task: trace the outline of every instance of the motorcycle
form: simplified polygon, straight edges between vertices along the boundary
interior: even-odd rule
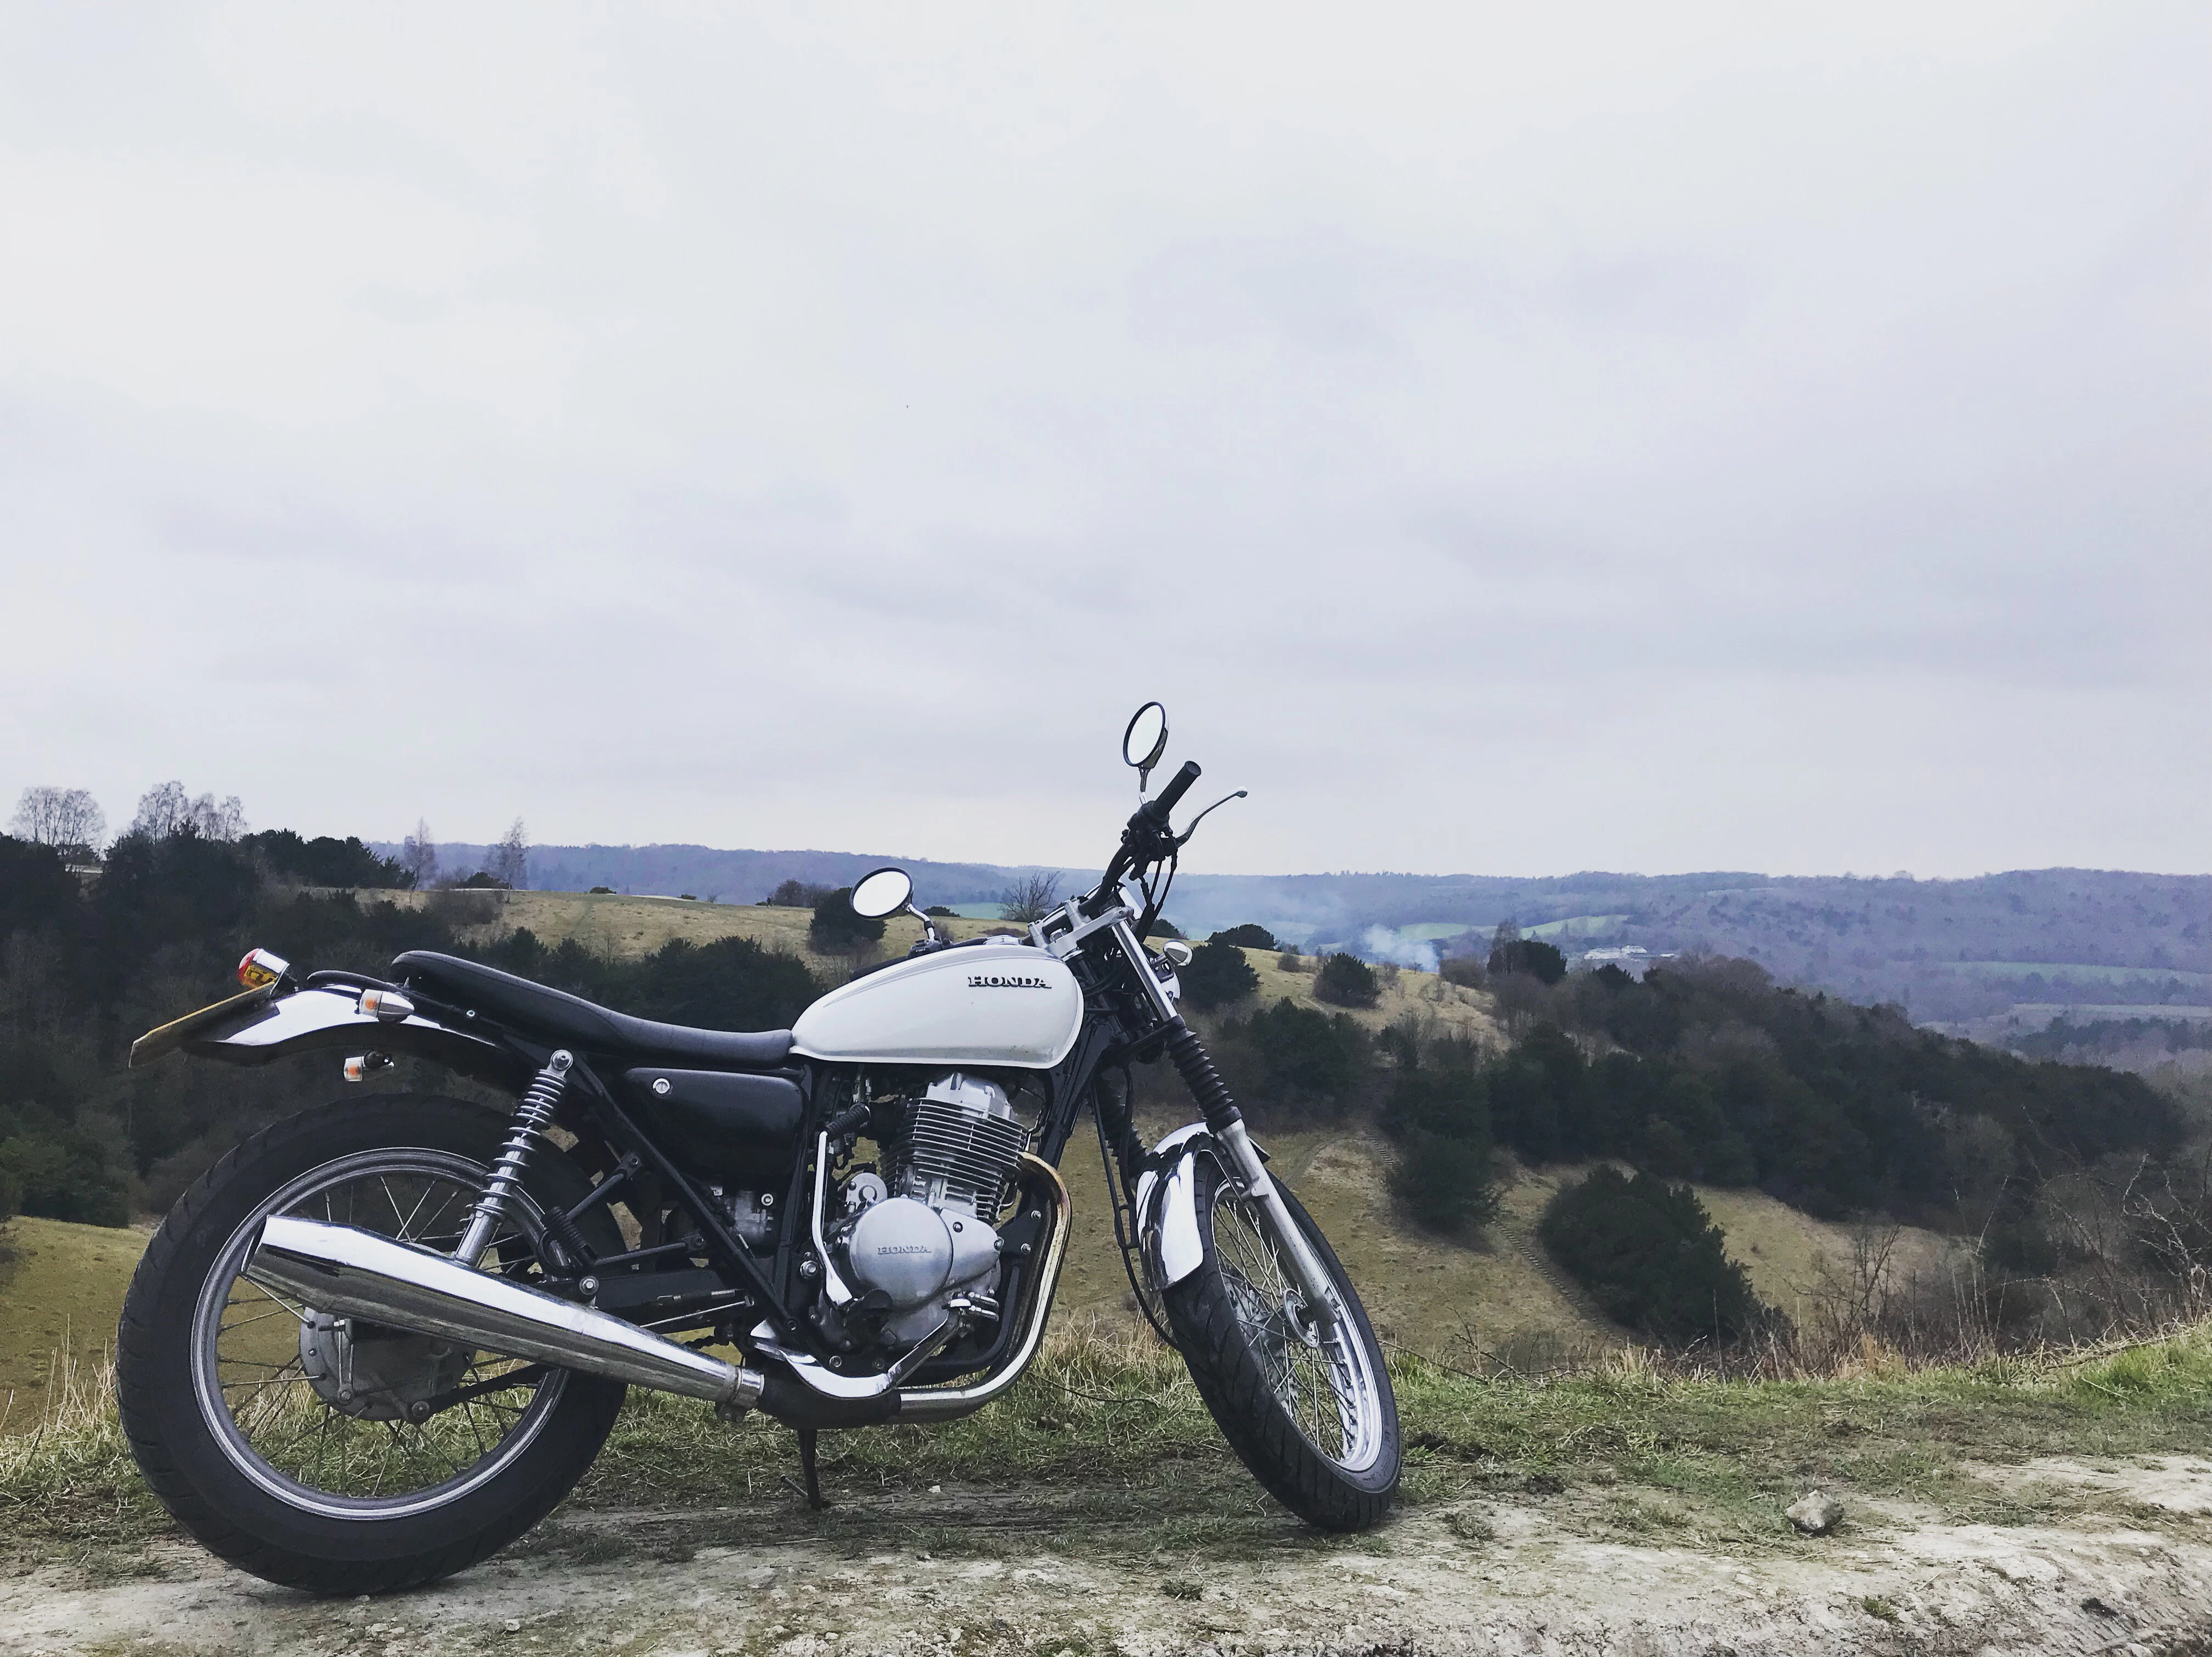
[[[1145,1315],[1180,1354],[1227,1442],[1268,1491],[1315,1527],[1348,1532],[1379,1523],[1399,1482],[1402,1442],[1390,1381],[1362,1303],[1327,1241],[1255,1143],[1177,1000],[1187,944],[1147,945],[1184,846],[1218,801],[1176,833],[1170,815],[1201,773],[1193,762],[1147,798],[1169,734],[1164,708],[1148,702],[1123,733],[1140,800],[1101,880],[1016,935],[951,942],[918,907],[904,871],[875,870],[850,895],[861,917],[917,916],[923,933],[907,956],[860,970],[780,1032],[737,1033],[652,1023],[465,959],[423,950],[400,955],[389,981],[336,969],[301,973],[263,949],[240,962],[244,992],[150,1032],[133,1045],[133,1065],[179,1051],[239,1065],[337,1049],[352,1082],[416,1054],[517,1098],[510,1114],[447,1097],[358,1096],[286,1119],[231,1150],[167,1214],[132,1279],[118,1334],[118,1408],[140,1469],[167,1509],[216,1554],[268,1580],[327,1593],[384,1592],[459,1571],[526,1533],[575,1484],[607,1438],[630,1386],[703,1399],[726,1420],[757,1410],[796,1429],[811,1501],[819,1430],[957,1418],[1006,1395],[1039,1351],[1069,1238],[1072,1207],[1058,1168],[1086,1106],[1111,1172],[1115,1232]],[[1131,1120],[1127,1066],[1165,1056],[1189,1089],[1201,1118],[1146,1147]]]

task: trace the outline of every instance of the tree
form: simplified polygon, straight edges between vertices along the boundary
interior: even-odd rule
[[[1329,956],[1322,963],[1316,980],[1315,994],[1322,1001],[1348,1007],[1372,1007],[1379,997],[1379,986],[1374,971],[1364,962],[1347,953],[1339,952]]]
[[[832,889],[793,878],[787,878],[780,883],[763,902],[765,906],[812,908]]]
[[[104,814],[88,790],[42,786],[25,788],[11,824],[11,832],[20,839],[54,847],[67,854],[95,854],[106,829]]]
[[[419,818],[415,833],[404,841],[399,861],[413,877],[412,883],[418,889],[428,889],[434,883],[437,877],[438,851],[427,821]]]
[[[1209,941],[1213,943],[1231,944],[1241,948],[1275,951],[1283,946],[1267,928],[1253,923],[1246,923],[1213,933]]]
[[[1028,924],[1041,920],[1057,906],[1060,872],[1055,870],[1048,874],[1039,871],[1020,877],[1000,895],[1001,918],[1009,921]]]
[[[1611,1165],[1600,1165],[1585,1180],[1563,1188],[1548,1202],[1539,1226],[1539,1237],[1555,1259],[1589,1290],[1609,1318],[1672,1344],[1731,1339],[1751,1331],[1771,1314],[1756,1299],[1743,1266],[1727,1259],[1723,1235],[1691,1189],[1642,1172],[1626,1178]]]
[[[1508,920],[1496,929],[1487,964],[1488,974],[1494,975],[1518,973],[1529,974],[1546,986],[1559,983],[1565,975],[1566,967],[1563,953],[1555,946],[1542,940],[1522,938],[1515,923]]]
[[[1183,1002],[1198,1011],[1209,1011],[1232,1004],[1257,992],[1260,979],[1240,948],[1216,938],[1195,948],[1190,962],[1178,971]]]
[[[244,835],[246,826],[240,798],[232,795],[218,804],[211,792],[191,797],[180,781],[173,780],[157,786],[141,798],[130,832],[158,841],[188,833],[207,841],[234,842]]]
[[[852,888],[847,887],[824,892],[815,902],[808,935],[810,946],[819,953],[828,955],[854,954],[884,937],[886,924],[883,919],[860,916],[851,907]]]
[[[528,845],[524,822],[519,816],[513,822],[503,839],[490,850],[489,871],[511,890],[526,889]]]

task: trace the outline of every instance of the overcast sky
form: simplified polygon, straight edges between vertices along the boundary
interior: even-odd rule
[[[1213,871],[1968,872],[2056,864],[2204,872],[2212,843],[2212,8],[2002,3],[1983,6],[1111,8],[8,7],[0,11],[1,783],[88,786],[118,828],[155,781],[241,796],[252,826],[484,841],[520,813],[538,842],[682,841],[1096,865],[1131,799],[1116,742],[1129,708],[1161,695],[1181,757],[1253,795],[1210,821],[1187,866]]]

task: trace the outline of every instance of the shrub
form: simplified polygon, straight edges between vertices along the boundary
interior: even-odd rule
[[[851,909],[851,887],[823,893],[815,902],[808,934],[810,946],[821,954],[835,955],[851,954],[884,937],[885,920],[862,917]]]
[[[1197,946],[1188,964],[1178,971],[1183,1001],[1196,1011],[1210,1011],[1230,1005],[1254,994],[1259,987],[1258,975],[1239,948],[1215,940]]]
[[[787,878],[780,883],[763,902],[764,906],[816,908],[832,889],[793,878]]]
[[[927,907],[925,913],[927,917],[937,919],[955,918],[956,913],[951,907],[944,905],[933,905]]]
[[[1256,1102],[1262,1121],[1279,1111],[1339,1116],[1354,1102],[1371,1069],[1368,1035],[1346,1014],[1328,1015],[1283,998],[1243,1018],[1224,1019],[1215,1053],[1235,1094],[1249,1112]]]
[[[1328,956],[1320,967],[1315,988],[1316,998],[1333,1005],[1349,1007],[1372,1007],[1379,997],[1379,986],[1374,971],[1364,962],[1351,954],[1339,952]]]
[[[1558,984],[1566,975],[1565,956],[1556,946],[1540,939],[1526,939],[1516,937],[1495,943],[1486,965],[1490,974],[1527,974],[1546,986]]]
[[[1496,1217],[1500,1198],[1492,1168],[1489,1145],[1418,1131],[1407,1136],[1391,1181],[1391,1192],[1417,1223],[1431,1230],[1457,1235],[1478,1230]]]
[[[1488,975],[1482,961],[1474,955],[1449,956],[1439,964],[1439,975],[1444,981],[1462,986],[1479,989],[1486,986]]]
[[[1306,958],[1292,949],[1285,949],[1278,957],[1276,963],[1278,969],[1286,972],[1302,974],[1311,972],[1314,968]]]
[[[51,1138],[17,1134],[0,1143],[0,1186],[13,1185],[20,1193],[20,1210],[23,1213],[74,1223],[113,1227],[129,1223],[129,1201],[123,1181],[108,1165],[100,1140],[84,1129],[69,1128]]]
[[[1402,1149],[1391,1183],[1393,1193],[1416,1222],[1433,1230],[1460,1234],[1478,1229],[1495,1217],[1500,1196],[1492,1170],[1492,1140],[1484,1075],[1465,1063],[1419,1066],[1420,1042],[1400,1041],[1401,1070],[1380,1116],[1383,1129]]]
[[[1564,1187],[1547,1204],[1538,1235],[1553,1259],[1589,1291],[1609,1318],[1673,1345],[1684,1345],[1698,1339],[1729,1340],[1750,1332],[1771,1314],[1755,1297],[1743,1267],[1726,1259],[1723,1235],[1687,1186],[1672,1185],[1648,1172],[1628,1176],[1605,1164],[1576,1184]]]
[[[596,885],[589,888],[589,895],[613,895],[613,889],[605,885]]]
[[[1149,937],[1166,939],[1187,940],[1187,934],[1174,923],[1163,916],[1156,918],[1149,931]]]
[[[1256,924],[1248,923],[1213,932],[1209,942],[1231,944],[1241,948],[1271,950],[1282,947],[1268,930]]]

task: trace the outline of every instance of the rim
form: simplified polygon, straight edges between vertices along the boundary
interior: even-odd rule
[[[1334,1333],[1325,1340],[1316,1336],[1308,1305],[1257,1208],[1224,1174],[1217,1185],[1211,1217],[1215,1257],[1245,1342],[1257,1359],[1271,1391],[1293,1426],[1320,1455],[1348,1472],[1363,1472],[1375,1463],[1381,1451],[1382,1409],[1374,1361],[1341,1295],[1334,1296]]]
[[[325,1357],[330,1322],[311,1330],[315,1314],[246,1279],[241,1269],[264,1220],[278,1213],[318,1218],[451,1252],[489,1172],[483,1164],[453,1153],[401,1147],[360,1153],[319,1166],[264,1199],[234,1233],[202,1286],[192,1327],[192,1380],[201,1414],[228,1460],[255,1485],[292,1507],[328,1516],[352,1519],[401,1517],[453,1502],[492,1478],[537,1439],[564,1389],[568,1374],[500,1357],[453,1349],[414,1336],[383,1347],[354,1346],[343,1379],[354,1379],[353,1361],[373,1350],[399,1352],[411,1393],[445,1400],[420,1420],[400,1412],[396,1391],[343,1408],[331,1398],[338,1383]],[[536,1271],[540,1229],[536,1211],[524,1198],[522,1227],[503,1223],[485,1258],[488,1266],[526,1281]]]

